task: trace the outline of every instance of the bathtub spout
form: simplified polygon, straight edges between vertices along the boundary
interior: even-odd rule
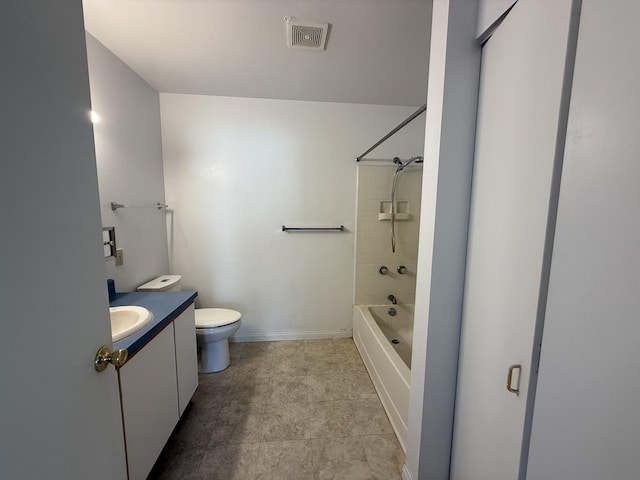
[[[389,294],[387,298],[391,303],[395,305],[397,304],[397,300],[395,296],[393,294]]]

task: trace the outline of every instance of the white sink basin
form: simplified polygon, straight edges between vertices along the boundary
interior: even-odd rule
[[[121,306],[117,307],[110,307],[110,313],[112,336],[114,342],[122,339],[136,332],[145,326],[153,318],[153,314],[147,308],[136,306]]]

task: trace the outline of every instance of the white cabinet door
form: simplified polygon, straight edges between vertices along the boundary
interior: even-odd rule
[[[128,466],[130,480],[144,480],[147,476],[172,432],[179,418],[176,388],[176,369],[173,325],[169,325],[144,347],[119,370]]]
[[[538,302],[541,286],[552,175],[556,149],[571,6],[571,0],[548,2],[520,0],[483,48],[466,277],[453,443],[451,478],[455,480],[514,480],[518,477]],[[513,364],[521,365],[519,397],[506,390],[508,368]]]
[[[175,350],[177,373],[177,384],[179,413],[181,416],[192,397],[198,385],[197,352],[195,329],[194,306],[192,303],[174,322],[175,346]]]

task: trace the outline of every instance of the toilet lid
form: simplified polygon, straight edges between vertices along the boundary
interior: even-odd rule
[[[195,324],[196,328],[211,328],[224,326],[235,322],[241,319],[241,315],[240,312],[228,309],[214,308],[195,309]]]

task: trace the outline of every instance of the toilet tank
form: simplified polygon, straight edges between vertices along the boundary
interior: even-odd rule
[[[180,291],[181,289],[180,285],[182,276],[180,275],[163,275],[152,280],[138,287],[137,286],[137,291],[155,292],[168,291]]]

